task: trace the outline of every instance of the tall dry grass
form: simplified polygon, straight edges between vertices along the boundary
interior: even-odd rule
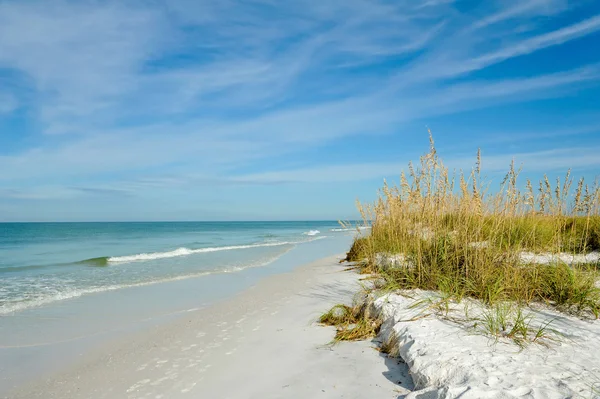
[[[363,220],[372,226],[371,232],[356,239],[348,256],[349,260],[366,260],[365,268],[374,272],[376,255],[380,253],[402,254],[402,265],[382,271],[388,286],[398,288],[438,290],[458,298],[467,296],[477,298],[489,304],[509,299],[523,303],[543,301],[565,309],[592,312],[598,317],[600,310],[600,291],[596,285],[598,274],[597,265],[554,262],[524,264],[522,252],[552,253],[587,253],[600,249],[600,189],[597,183],[588,184],[582,179],[574,182],[570,172],[553,182],[546,176],[536,184],[527,179],[522,189],[519,180],[520,170],[512,163],[498,190],[491,191],[481,174],[482,159],[479,151],[471,173],[451,172],[439,158],[430,132],[430,150],[416,166],[409,162],[407,174],[401,173],[399,185],[391,186],[385,183],[375,204],[357,204]]]

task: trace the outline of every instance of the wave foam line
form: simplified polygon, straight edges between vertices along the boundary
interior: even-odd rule
[[[0,315],[5,314],[10,314],[19,311],[48,304],[53,302],[66,300],[75,298],[90,294],[117,290],[125,288],[140,287],[165,282],[175,281],[189,278],[198,277],[216,273],[214,272],[209,271],[204,272],[173,277],[150,281],[132,283],[128,284],[117,284],[105,286],[75,289],[28,301],[13,303],[15,304],[3,304],[0,307]],[[222,273],[230,272],[228,271],[223,271]]]
[[[246,249],[264,247],[269,247],[296,244],[291,242],[274,242],[272,243],[253,244],[243,245],[205,248],[197,249],[191,249],[184,247],[172,251],[149,253],[143,253],[134,255],[110,257],[106,260],[110,263],[120,263],[140,261],[144,261],[160,259],[177,257],[200,253],[205,253],[222,251]]]
[[[311,230],[307,232],[302,233],[305,235],[310,236],[314,236],[320,234],[320,231],[318,230]]]
[[[127,288],[148,286],[156,284],[176,281],[216,274],[226,274],[239,272],[249,268],[259,267],[263,267],[275,261],[290,250],[290,248],[282,253],[266,260],[239,266],[234,266],[222,269],[218,269],[162,278],[154,280],[110,285],[75,289],[28,301],[13,303],[4,303],[0,302],[0,315],[6,315],[32,308],[43,306],[54,302],[72,299],[91,294],[118,290]]]
[[[356,226],[355,228],[338,228],[330,229],[330,231],[335,232],[349,231],[353,231],[357,230]],[[359,228],[358,226],[358,230],[364,230],[372,228],[369,226],[360,226]]]

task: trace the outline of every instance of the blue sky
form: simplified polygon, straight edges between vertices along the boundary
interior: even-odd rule
[[[0,221],[308,219],[344,219],[356,217],[354,200],[373,200],[383,178],[395,179],[409,160],[416,160],[427,148],[427,127],[432,129],[440,154],[451,167],[471,169],[477,147],[482,147],[484,172],[492,181],[514,159],[523,165],[525,175],[535,178],[546,171],[552,178],[572,168],[575,174],[594,180],[600,169],[600,3],[595,0],[490,0],[486,1],[452,0],[295,0],[153,0],[109,1],[0,0]]]

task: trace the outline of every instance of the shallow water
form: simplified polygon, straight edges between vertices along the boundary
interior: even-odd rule
[[[340,231],[336,222],[276,222],[270,223],[158,223],[143,223],[103,225],[77,224],[14,226],[1,225],[0,264],[0,286],[2,313],[0,317],[0,396],[11,389],[73,363],[83,354],[111,339],[165,322],[186,312],[232,296],[267,276],[291,270],[297,266],[346,251],[354,235],[353,231]],[[104,261],[88,260],[101,257]]]
[[[315,240],[346,234],[336,222],[155,222],[149,223],[26,223],[0,224],[0,314],[6,314],[88,294],[218,273],[235,272],[248,268],[267,265],[291,249]]]

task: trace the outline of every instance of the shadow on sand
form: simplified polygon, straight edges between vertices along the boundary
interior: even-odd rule
[[[310,292],[301,295],[307,296],[328,302],[338,303],[347,301],[348,298],[351,298],[357,293],[356,286],[352,286],[342,282],[334,282],[323,284],[316,284]],[[404,389],[397,391],[401,392],[405,390],[412,391],[415,387],[407,365],[401,358],[390,357],[382,352],[378,352],[379,357],[381,358],[388,370],[381,374],[394,384]],[[381,341],[376,337],[371,341],[373,344],[373,352],[381,345]],[[407,395],[403,394],[396,399],[403,399]]]
[[[384,362],[388,370],[382,373],[384,377],[393,383],[409,391],[414,391],[414,384],[407,365],[401,357],[391,357],[384,353],[379,352],[379,356]],[[382,343],[376,338],[372,340],[373,344],[379,347]],[[407,395],[403,394],[397,397],[397,399],[403,399]]]

